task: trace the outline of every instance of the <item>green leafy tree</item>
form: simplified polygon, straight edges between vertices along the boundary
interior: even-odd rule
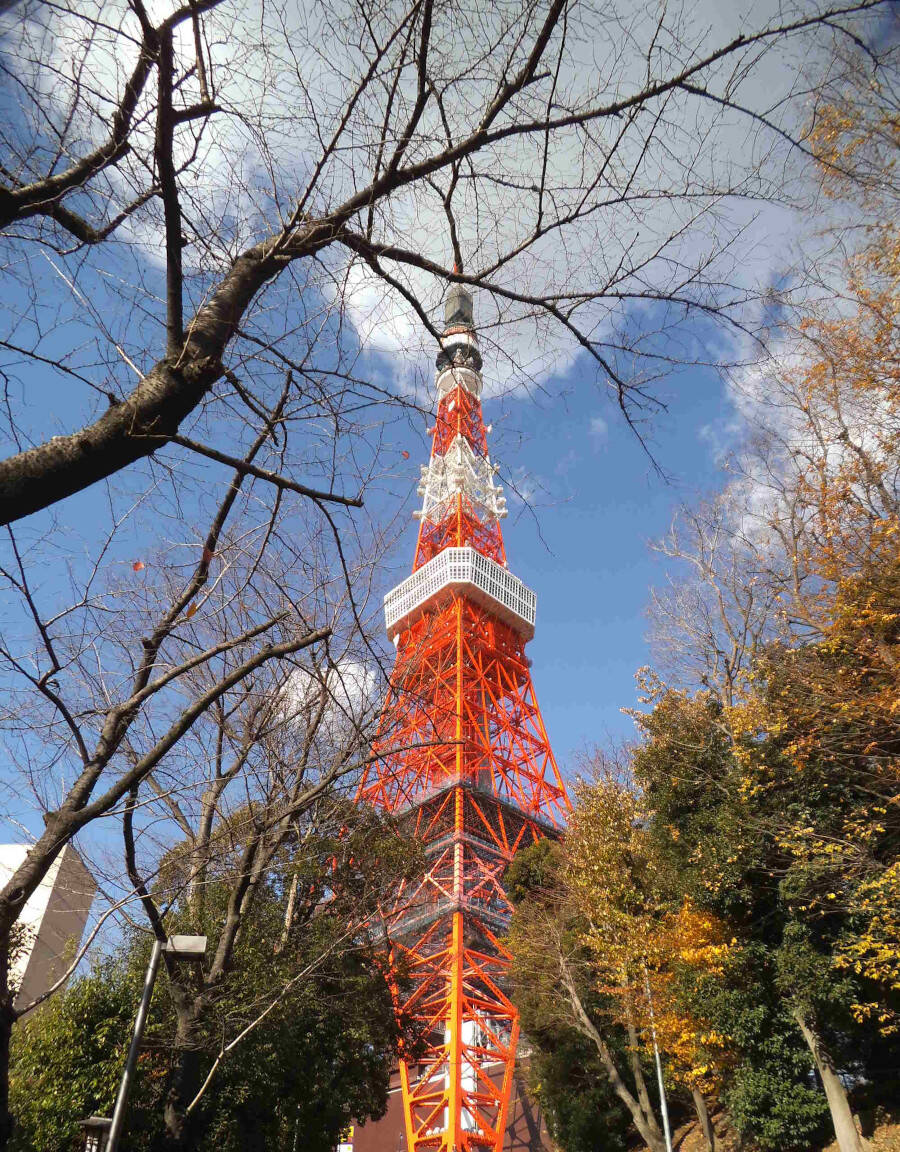
[[[293,843],[258,887],[251,911],[244,917],[229,971],[204,1000],[204,1010],[193,1033],[192,1065],[197,1084],[187,1119],[192,1147],[202,1152],[309,1149],[330,1152],[346,1123],[382,1115],[401,1036],[387,979],[383,950],[358,921],[346,916],[346,902],[361,899],[362,872],[368,892],[376,874],[393,876],[412,856],[391,826],[368,814],[346,837],[308,835],[302,845]],[[106,960],[21,1025],[14,1037],[12,1089],[16,1152],[69,1152],[77,1131],[77,1121],[94,1112],[109,1115],[121,1073],[150,947],[150,936],[135,932]],[[162,971],[157,984],[127,1125],[129,1146],[137,1151],[168,1147],[171,1137],[164,1118],[172,1077],[183,1065],[184,1049],[176,1043],[185,988]],[[228,875],[208,880],[205,891],[206,913],[214,925],[231,897]],[[163,863],[160,884],[171,884],[181,864],[177,855]],[[203,979],[175,971],[175,975],[204,987]],[[172,931],[179,929],[177,907],[172,916]]]
[[[811,1142],[827,1106],[847,1148],[859,1144],[840,1070],[868,1075],[868,1060],[881,1061],[886,1041],[872,1024],[854,1017],[852,1009],[864,992],[865,976],[839,967],[836,962],[849,911],[828,894],[835,880],[817,859],[797,852],[784,830],[811,821],[824,830],[842,807],[839,789],[831,789],[812,763],[800,773],[795,757],[785,754],[785,732],[747,731],[735,742],[729,716],[712,694],[690,695],[663,690],[656,695],[653,710],[638,719],[645,738],[634,754],[635,769],[654,815],[649,829],[691,900],[729,922],[736,940],[734,979],[722,987],[685,984],[684,994],[698,1012],[729,1036],[739,1056],[723,1093],[736,1124],[769,1148],[794,1147],[798,1132]],[[810,1080],[814,1068],[822,1088]],[[766,1005],[765,1019],[756,1019]]]
[[[76,980],[68,989],[19,1025],[14,1033],[11,1065],[10,1100],[17,1121],[11,1147],[17,1152],[45,1149],[50,1152],[74,1147],[78,1121],[92,1114],[110,1115],[129,1042],[141,986],[134,948],[100,964],[91,973]],[[134,1110],[140,1112],[147,1081],[142,1075]]]
[[[852,66],[844,74],[833,102],[819,109],[811,134],[827,193],[866,208],[866,224],[851,241],[840,302],[812,303],[795,327],[781,329],[781,348],[733,466],[738,475],[715,506],[685,514],[692,533],[674,530],[662,550],[693,572],[663,599],[669,671],[685,686],[685,693],[654,691],[653,715],[639,720],[646,742],[640,754],[662,826],[682,841],[677,849],[683,883],[734,921],[740,939],[764,947],[771,978],[815,1064],[842,1152],[862,1147],[842,1071],[879,1079],[886,1099],[894,1090],[883,1074],[900,1024],[900,813],[896,800],[900,769],[900,658],[900,415],[897,336],[900,311],[900,233],[896,225],[897,108],[889,86],[866,89]]]
[[[600,1147],[606,1152],[618,1152],[625,1149],[630,1118],[610,1086],[593,1046],[573,1030],[535,1027],[536,1040],[529,1035],[528,1091],[541,1106],[553,1139],[566,1152],[593,1152]]]
[[[719,1036],[726,1040],[733,1059],[723,1068],[720,1099],[734,1128],[762,1148],[778,1152],[788,1149],[808,1149],[824,1137],[828,1105],[812,1077],[813,1061],[798,1037],[795,1025],[787,1012],[773,973],[771,956],[763,945],[754,944],[730,948],[720,971],[712,975],[690,967],[677,972],[674,993]]]
[[[516,908],[508,940],[513,959],[514,1000],[520,1012],[522,1027],[530,1042],[545,1056],[564,1047],[591,1054],[591,1060],[572,1068],[573,1078],[551,1078],[543,1096],[561,1136],[567,1132],[574,1149],[587,1131],[606,1130],[611,1116],[612,1139],[620,1139],[622,1117],[626,1116],[653,1152],[663,1152],[665,1144],[646,1086],[645,1072],[633,1030],[623,1023],[619,995],[603,985],[586,940],[586,921],[566,882],[566,856],[561,845],[546,839],[520,852],[506,873],[506,887]],[[579,1085],[593,1075],[588,1095],[598,1106],[591,1119],[590,1105],[584,1100],[576,1107],[574,1101]],[[609,1108],[613,1100],[619,1108]]]

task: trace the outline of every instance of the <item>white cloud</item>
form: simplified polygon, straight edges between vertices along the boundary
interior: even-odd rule
[[[607,421],[601,416],[596,415],[591,418],[589,428],[591,438],[597,446],[603,445],[607,442],[609,430]]]
[[[293,670],[282,691],[282,714],[291,724],[304,725],[321,705],[323,691],[326,697],[324,721],[325,727],[330,730],[363,725],[370,719],[379,697],[379,679],[376,671],[361,662],[348,658],[328,668],[323,677],[299,667]]]
[[[719,296],[735,299],[779,279],[798,220],[790,211],[765,203],[787,172],[788,197],[801,186],[784,147],[768,138],[765,157],[748,121],[679,95],[669,97],[656,143],[646,149],[642,118],[627,126],[617,117],[593,126],[594,150],[584,153],[584,137],[560,137],[546,161],[559,213],[574,207],[624,126],[626,139],[609,163],[609,205],[564,234],[552,232],[496,275],[497,282],[532,293],[589,293],[612,278],[623,299],[582,306],[575,318],[592,339],[629,342],[629,318],[644,330],[654,328],[654,305],[627,295],[671,291],[727,240],[728,250],[705,268],[704,275],[719,282]],[[270,232],[283,220],[343,109],[349,78],[361,64],[350,41],[334,52],[338,27],[326,28],[324,9],[304,4],[279,8],[277,21],[259,0],[225,4],[204,15],[218,100],[226,110],[208,134],[185,189],[209,216],[205,245],[184,250],[193,267],[220,262],[240,245]],[[778,0],[746,0],[738,7],[705,0],[664,9],[621,0],[596,20],[589,9],[572,11],[571,46],[558,82],[572,105],[626,95],[646,79],[646,45],[657,43],[648,71],[662,75],[673,59],[761,25],[781,12]],[[531,188],[543,162],[540,139],[520,138],[514,145],[474,158],[479,180],[460,183],[456,217],[464,253],[473,270],[490,265],[534,223],[534,201],[511,190],[516,183]],[[476,302],[485,362],[486,396],[509,392],[526,396],[572,366],[580,347],[557,323],[481,292]],[[413,307],[358,262],[347,262],[343,294],[347,317],[363,344],[399,363],[399,384],[407,392],[429,378],[434,349]],[[376,238],[398,242],[448,269],[453,259],[440,196],[419,184],[381,203],[373,221]],[[366,179],[378,110],[367,95],[357,106],[345,148],[337,150],[309,204],[312,213],[327,211]],[[761,57],[741,81],[735,93],[748,106],[788,108],[799,71],[783,49]],[[97,34],[89,62],[93,88],[113,100],[133,64],[122,38]],[[55,13],[47,49],[56,75],[65,76],[83,32],[83,13]],[[417,269],[385,262],[386,269],[412,291],[439,323],[443,284]],[[435,67],[453,76],[463,36],[456,10],[439,11]],[[446,103],[455,128],[482,98],[481,79],[471,75]],[[160,252],[156,219],[133,219],[124,231],[151,260]],[[740,344],[723,330],[705,331],[703,351],[713,358],[733,356]],[[108,25],[134,25],[124,0],[96,1]],[[490,40],[500,14],[483,9],[470,29],[474,53],[482,36]],[[441,126],[429,105],[419,149],[440,138]],[[46,93],[60,116],[67,110],[67,86],[60,82]],[[612,194],[625,185],[645,199],[619,209]],[[84,135],[106,128],[99,116],[79,126]],[[198,97],[196,76],[181,86],[185,100]],[[241,108],[260,126],[252,132],[232,111]],[[153,0],[154,19],[171,10],[172,3]],[[187,22],[179,33],[189,57],[191,31]],[[764,159],[777,185],[756,174]],[[713,192],[730,184],[740,194],[733,199]],[[145,153],[153,126],[142,126]],[[679,196],[689,182],[691,198]]]
[[[506,488],[511,503],[516,504],[531,505],[539,489],[539,483],[531,473],[522,465],[516,465],[508,475],[505,481]]]
[[[356,260],[349,264],[345,273],[342,297],[344,305],[360,341],[365,347],[385,352],[415,356],[426,351],[422,322],[411,305],[395,292],[362,261]]]
[[[564,477],[579,465],[580,457],[576,450],[572,448],[562,455],[555,466],[554,471],[556,475]]]
[[[781,337],[766,360],[732,375],[725,390],[731,411],[725,419],[700,431],[731,478],[724,488],[724,498],[732,510],[732,527],[763,550],[773,544],[772,525],[787,523],[796,512],[789,504],[790,496],[801,476],[814,486],[858,469],[864,455],[879,468],[895,456],[900,437],[900,410],[887,382],[884,387],[854,388],[852,382],[839,377],[810,390],[806,373],[824,355],[821,346],[794,333]],[[873,509],[879,500],[876,488],[858,494]],[[884,477],[886,486],[897,492],[900,476],[889,471]]]

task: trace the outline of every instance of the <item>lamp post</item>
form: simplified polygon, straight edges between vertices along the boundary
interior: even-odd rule
[[[657,1040],[653,1004],[647,967],[644,963],[644,980],[648,1006],[652,1040],[655,1058],[665,1141],[667,1152],[672,1152],[672,1144],[669,1117],[661,1058]]]
[[[79,1122],[84,1134],[82,1152],[107,1152],[109,1132],[112,1121],[108,1118],[96,1116],[92,1116],[87,1119]]]
[[[105,1145],[97,1143],[96,1152],[117,1152],[138,1056],[160,960],[163,953],[172,961],[201,962],[205,954],[207,941],[205,936],[173,935],[164,942],[155,940],[146,972],[143,990],[135,1022],[132,1039],[121,1080]],[[89,1152],[96,1150],[88,1145]]]

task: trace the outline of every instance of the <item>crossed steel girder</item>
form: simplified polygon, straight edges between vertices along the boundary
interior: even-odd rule
[[[357,799],[395,813],[425,848],[423,874],[400,885],[382,909],[382,923],[391,943],[394,970],[398,1010],[416,1022],[421,1042],[400,1064],[408,1152],[502,1152],[518,1036],[518,1016],[509,995],[510,956],[503,943],[512,910],[503,886],[504,871],[520,849],[559,830],[570,805],[546,733],[532,683],[524,636],[458,588],[433,599],[395,635],[396,662],[369,764],[361,781]],[[472,497],[474,488],[423,506],[413,570],[417,570],[446,548],[469,546],[505,567],[506,555],[498,515]],[[479,385],[472,391],[458,383],[440,396],[431,454],[432,468],[461,436],[479,459],[489,459],[480,401],[480,372],[466,369]]]
[[[415,1063],[401,1063],[408,1150],[431,1149],[502,1149],[518,1032],[518,1016],[504,989],[508,977],[509,956],[496,934],[476,918],[458,910],[434,922],[422,936],[404,948],[415,990],[410,999],[429,1036]],[[485,941],[479,945],[467,944],[467,938]]]
[[[420,525],[413,569],[418,569],[440,552],[443,548],[468,544],[502,565],[506,559],[502,533],[497,519],[462,493],[455,493],[437,519],[422,518]],[[463,436],[477,456],[487,456],[487,447],[480,400],[460,385],[445,393],[439,402],[437,420],[433,431],[431,460],[444,456],[457,435]]]
[[[407,977],[399,1008],[416,1022],[425,1046],[415,1061],[402,1061],[401,1071],[408,1152],[502,1151],[518,1034],[518,1015],[508,995],[510,957],[502,942],[512,910],[503,887],[503,873],[519,849],[559,830],[569,803],[541,719],[521,636],[480,605],[458,593],[400,633],[394,674],[373,750],[373,761],[361,784],[358,798],[398,814],[425,849],[426,867],[421,876],[401,886],[383,911],[396,965]]]
[[[475,453],[481,456],[487,455],[487,445],[480,400],[465,388],[458,385],[443,396],[439,403],[433,441],[432,455],[444,455],[457,435],[462,435],[469,443]]]
[[[425,518],[421,519],[414,570],[420,568],[445,548],[449,547],[469,545],[498,563],[504,564],[506,558],[499,522],[484,509],[458,491],[449,498],[439,520],[435,521]]]
[[[394,674],[375,741],[373,764],[366,770],[358,797],[395,812],[421,800],[425,794],[445,787],[453,779],[482,781],[484,790],[557,827],[561,825],[568,802],[540,714],[521,637],[480,605],[457,593],[433,611],[427,612],[400,635]]]

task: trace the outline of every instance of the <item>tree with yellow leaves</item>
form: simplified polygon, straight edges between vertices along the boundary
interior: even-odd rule
[[[706,733],[687,757],[700,804],[719,810],[719,835],[727,835],[727,855],[696,834],[681,858],[714,909],[740,908],[734,889],[745,884],[748,907],[767,917],[765,930],[747,924],[748,938],[763,941],[797,1029],[808,1046],[826,1093],[841,1149],[861,1147],[839,1069],[861,1068],[900,1025],[900,633],[900,236],[895,169],[900,123],[888,92],[866,103],[850,84],[845,97],[819,109],[811,138],[829,197],[852,197],[864,213],[845,264],[845,286],[839,295],[810,307],[794,328],[784,328],[770,366],[747,381],[741,402],[751,425],[744,448],[731,465],[736,476],[719,502],[715,553],[710,552],[710,515],[691,513],[705,531],[670,543],[663,550],[703,575],[710,589],[694,601],[713,604],[721,611],[714,631],[668,612],[667,654],[682,648],[681,667],[668,668],[688,691],[674,694],[656,685],[644,763],[657,759],[651,800],[657,812],[665,811],[672,765],[685,759],[680,741],[698,718],[707,719]],[[733,766],[717,780],[703,765],[711,741]],[[736,648],[709,643],[715,636],[741,640]],[[693,602],[683,591],[673,605]]]
[[[745,444],[730,464],[733,479],[718,499],[683,513],[661,551],[692,573],[655,600],[657,635],[671,681],[646,677],[648,712],[636,714],[641,740],[633,755],[635,780],[600,775],[582,788],[553,882],[566,911],[564,934],[555,931],[546,903],[523,937],[556,956],[555,978],[586,1036],[619,1030],[631,1071],[633,1115],[652,1116],[641,1058],[651,1045],[650,1003],[670,1082],[717,1094],[740,1133],[773,1152],[822,1146],[829,1117],[841,1152],[864,1149],[847,1084],[867,1082],[870,1102],[896,1100],[889,1069],[900,1064],[900,348],[900,237],[895,162],[900,122],[890,91],[862,94],[848,68],[843,90],[817,106],[809,138],[829,197],[855,196],[856,227],[840,233],[845,285],[837,292],[807,296],[803,317],[784,313],[769,362],[744,380],[740,404],[749,424]]]
[[[640,1060],[636,1028],[632,1017],[631,1034],[622,1037],[620,989],[599,978],[586,938],[588,927],[566,877],[565,848],[547,839],[519,853],[507,871],[505,885],[516,907],[508,941],[513,958],[514,1000],[520,1012],[525,1031],[531,1038],[546,1030],[576,1033],[588,1041],[596,1053],[602,1073],[651,1152],[666,1152],[666,1145],[650,1098]]]
[[[900,289],[896,233],[881,229],[882,246],[852,262],[843,315],[811,316],[800,328],[792,357],[771,378],[767,400],[778,413],[767,433],[756,438],[745,456],[741,480],[732,487],[734,530],[753,542],[744,571],[744,589],[758,596],[760,580],[771,605],[765,641],[757,645],[718,700],[706,735],[733,764],[728,817],[722,817],[730,853],[723,859],[698,836],[689,847],[713,908],[723,909],[736,882],[730,861],[744,859],[743,844],[755,843],[758,895],[749,902],[772,917],[766,944],[792,1017],[816,1064],[842,1151],[854,1152],[862,1146],[839,1069],[870,1043],[862,1033],[847,1044],[853,1021],[891,1032],[900,1022],[900,920],[897,916],[900,758],[900,405]],[[687,716],[707,712],[714,700],[657,693],[653,725],[643,724],[662,761],[651,800],[659,813],[665,777],[679,757],[668,723],[679,712],[681,741]],[[703,802],[715,805],[726,780],[706,774]],[[692,752],[694,779],[703,784],[703,741]]]
[[[669,1079],[690,1093],[710,1151],[715,1141],[704,1094],[717,1090],[720,1069],[728,1062],[728,1040],[689,1011],[677,994],[677,974],[688,968],[711,976],[720,970],[728,945],[723,928],[712,915],[697,911],[678,891],[648,832],[649,815],[633,782],[610,773],[603,757],[595,753],[592,759],[596,777],[580,784],[576,791],[577,804],[567,833],[565,878],[582,918],[581,940],[590,957],[596,985],[608,995],[615,1014],[626,1031],[635,1082],[646,1095],[640,1056],[658,1045],[666,1056]]]
[[[707,691],[692,696],[655,686],[651,711],[638,716],[643,738],[634,755],[635,771],[652,814],[646,830],[660,858],[667,862],[673,887],[699,912],[710,915],[719,928],[711,943],[728,943],[712,956],[711,973],[675,969],[674,991],[691,1015],[727,1041],[728,1062],[721,1067],[721,1098],[736,1128],[766,1149],[809,1148],[821,1137],[827,1102],[809,1077],[816,1058],[826,1073],[835,1064],[830,1048],[850,1019],[840,1006],[847,993],[843,981],[831,978],[822,939],[794,931],[808,927],[801,918],[789,886],[798,880],[777,831],[786,812],[803,798],[778,782],[761,788],[734,745],[722,705]],[[798,1016],[815,1031],[819,1046],[813,1052],[801,1032]],[[756,747],[760,757],[777,755],[765,740]]]

